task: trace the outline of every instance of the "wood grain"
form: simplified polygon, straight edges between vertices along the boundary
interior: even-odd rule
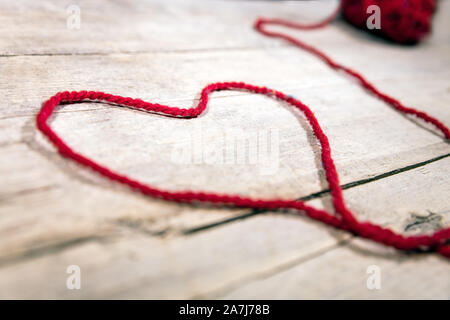
[[[100,237],[81,240],[64,248],[54,247],[14,261],[3,260],[0,276],[1,297],[44,298],[60,297],[69,298],[303,298],[448,298],[448,262],[432,254],[409,256],[365,240],[349,242],[349,235],[324,227],[308,219],[291,214],[267,213],[253,218],[192,235],[160,238],[143,233],[129,226],[123,226],[114,237]],[[448,174],[442,175],[450,163],[449,158],[384,179],[343,191],[351,209],[355,210],[362,219],[369,219],[409,234],[428,232],[450,224],[450,212],[444,196],[449,193]],[[382,289],[374,293],[366,288],[366,267],[378,264],[383,271]],[[81,290],[67,290],[65,283],[67,265],[80,265],[83,279]],[[316,207],[327,207],[329,199],[325,197],[311,201]],[[419,220],[416,216],[428,216],[430,211],[440,219]],[[416,228],[406,228],[417,220]],[[430,191],[424,195],[423,187]]]
[[[136,297],[143,298],[206,297],[250,297],[277,284],[277,271],[303,261],[325,275],[332,276],[329,264],[343,257],[342,268],[354,258],[356,268],[363,268],[371,258],[372,250],[363,254],[344,245],[349,236],[302,218],[271,213],[259,216],[250,210],[184,206],[149,199],[133,193],[61,158],[36,130],[33,119],[43,101],[61,90],[97,90],[182,107],[193,106],[202,87],[211,82],[236,80],[267,86],[292,94],[311,107],[329,138],[342,184],[352,187],[344,192],[350,205],[361,217],[401,231],[425,232],[448,223],[449,146],[433,128],[397,113],[362,90],[358,85],[331,70],[309,55],[276,40],[266,39],[253,31],[250,25],[256,16],[279,16],[300,21],[314,21],[331,11],[335,1],[320,3],[249,1],[174,1],[170,5],[163,1],[80,2],[82,29],[68,31],[66,24],[68,2],[0,2],[0,177],[0,284],[2,297]],[[212,97],[206,114],[197,119],[179,120],[95,102],[63,106],[51,123],[71,146],[114,169],[148,183],[174,190],[188,189],[236,193],[260,197],[301,198],[328,189],[321,166],[318,146],[302,116],[276,101],[242,92],[219,92]],[[432,37],[416,48],[391,45],[357,31],[339,20],[321,31],[293,33],[367,76],[374,84],[407,104],[450,123],[450,88],[450,44],[448,11],[450,1],[442,1],[434,21],[435,31]],[[209,151],[226,152],[226,136],[239,137],[244,143],[250,134],[266,134],[275,130],[279,134],[275,172],[264,174],[261,169],[267,162],[180,161],[179,148],[193,155]],[[401,285],[400,289],[372,295],[349,279],[349,289],[339,293],[346,282],[313,284],[298,276],[312,290],[295,293],[293,288],[280,291],[279,297],[342,297],[409,297],[421,288],[417,283]],[[79,263],[87,273],[89,286],[78,293],[65,289],[66,265]],[[418,258],[417,282],[429,279],[425,266],[435,264],[439,273],[448,265],[438,258]],[[393,278],[404,256],[393,253],[394,258],[380,261]],[[444,281],[423,297],[448,297]],[[435,214],[421,228],[413,224],[431,212]],[[325,196],[313,201],[314,205],[329,207]],[[268,282],[253,279],[268,273]],[[259,147],[249,142],[249,151]],[[408,266],[417,262],[408,258]]]

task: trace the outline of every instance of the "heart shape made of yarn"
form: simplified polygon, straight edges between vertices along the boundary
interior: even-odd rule
[[[210,84],[202,90],[198,105],[194,108],[186,109],[146,102],[140,99],[127,98],[95,91],[86,91],[62,92],[58,93],[43,103],[42,107],[36,118],[38,128],[53,144],[60,154],[77,162],[112,180],[125,185],[145,195],[170,201],[191,203],[198,202],[262,209],[294,209],[305,213],[312,218],[323,222],[334,227],[350,231],[367,238],[404,250],[408,250],[424,248],[437,250],[444,255],[448,255],[449,246],[444,244],[445,240],[450,238],[450,228],[439,231],[432,235],[410,236],[404,236],[368,222],[359,222],[345,204],[337,172],[331,154],[331,149],[328,139],[310,108],[297,99],[278,91],[263,87],[251,85],[241,82],[223,82]],[[190,118],[200,115],[206,108],[208,102],[209,94],[220,90],[243,90],[272,97],[290,104],[304,114],[311,128],[321,147],[321,156],[334,206],[335,214],[311,206],[301,201],[278,199],[256,199],[235,195],[201,192],[184,191],[178,192],[162,190],[116,172],[98,163],[75,151],[64,142],[53,130],[47,121],[58,105],[86,101],[97,101],[115,104],[144,110],[175,117]]]
[[[127,98],[95,91],[62,92],[58,93],[43,103],[42,107],[36,118],[38,128],[54,145],[60,154],[81,164],[114,181],[118,182],[146,195],[170,201],[191,203],[198,202],[262,209],[292,209],[303,212],[313,219],[389,246],[404,250],[421,250],[436,251],[450,259],[450,228],[441,229],[429,235],[405,236],[369,222],[359,222],[351,211],[346,207],[337,172],[331,154],[331,149],[328,139],[311,110],[299,100],[278,91],[241,82],[220,82],[208,85],[202,90],[198,105],[194,108],[186,109],[146,102],[140,99]],[[190,191],[174,192],[160,189],[146,184],[116,172],[74,151],[49,127],[48,120],[57,106],[63,103],[72,103],[84,101],[99,101],[121,105],[176,117],[189,118],[198,116],[206,109],[209,94],[220,90],[245,90],[253,93],[265,95],[286,102],[303,113],[320,144],[322,161],[333,201],[334,213],[312,207],[301,201],[278,199],[256,199],[234,195]],[[270,37],[282,39],[301,49],[313,54],[334,70],[342,72],[356,80],[363,88],[399,112],[411,115],[431,124],[443,134],[446,139],[450,139],[450,129],[437,119],[424,112],[404,105],[399,101],[378,89],[359,73],[335,61],[323,52],[312,46],[287,34],[268,30],[266,25],[277,25],[294,29],[307,30],[322,28],[333,20],[340,11],[341,5],[327,19],[314,24],[302,24],[279,19],[258,18],[253,26],[260,34]],[[353,0],[353,2],[361,2],[364,0]]]

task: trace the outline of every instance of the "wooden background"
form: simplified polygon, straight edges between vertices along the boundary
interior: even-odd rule
[[[428,232],[450,225],[450,146],[436,131],[411,118],[404,117],[371,96],[345,76],[333,72],[315,58],[283,42],[261,36],[251,28],[256,16],[280,17],[305,22],[318,20],[333,10],[337,2],[199,1],[1,1],[0,9],[0,298],[369,298],[450,298],[450,270],[448,261],[434,254],[409,255],[360,239],[299,216],[289,214],[178,205],[149,199],[121,188],[60,157],[35,128],[34,118],[44,100],[61,90],[95,90],[190,108],[206,84],[219,81],[240,81],[271,87],[294,95],[311,107],[329,138],[348,205],[362,219],[369,220],[408,234]],[[69,105],[57,112],[53,125],[72,147],[119,171],[152,184],[174,190],[188,189],[227,192],[263,197],[306,198],[316,207],[330,207],[326,184],[320,162],[319,149],[302,117],[277,101],[241,92],[214,93],[206,114],[194,120],[179,120],[97,103]],[[409,105],[425,111],[450,125],[450,0],[441,0],[434,21],[434,34],[417,47],[404,47],[386,43],[338,21],[317,32],[290,32],[327,52],[337,60],[360,71],[378,87]],[[204,139],[200,145],[223,149],[222,135],[228,132],[279,130],[279,168],[275,175],[261,175],[257,164],[175,163],[172,152],[181,142],[190,143],[199,127]],[[81,269],[82,290],[67,290],[67,266],[78,265]],[[373,264],[381,268],[381,290],[367,289],[367,268]],[[68,7],[73,4],[80,8],[81,29],[67,28]]]

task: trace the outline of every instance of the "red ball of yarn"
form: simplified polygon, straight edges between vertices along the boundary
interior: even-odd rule
[[[431,19],[435,9],[435,0],[342,0],[342,12],[345,19],[352,24],[359,28],[375,33],[398,43],[408,44],[417,43],[425,36],[431,32]],[[367,13],[367,8],[372,5],[377,5],[380,9],[380,29],[368,29],[367,24],[367,19],[375,13],[371,12]]]

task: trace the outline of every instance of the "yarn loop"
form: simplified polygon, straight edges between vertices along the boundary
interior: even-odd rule
[[[241,82],[220,82],[207,85],[202,91],[197,106],[187,109],[146,102],[142,100],[118,96],[95,91],[87,91],[59,92],[44,102],[36,118],[37,127],[50,141],[60,154],[110,179],[151,197],[177,202],[193,203],[198,202],[261,209],[290,209],[304,213],[313,219],[371,240],[403,250],[437,251],[444,256],[450,258],[450,228],[441,229],[432,234],[411,236],[402,235],[391,230],[368,222],[360,222],[346,206],[335,165],[331,153],[331,149],[328,139],[311,109],[299,100],[282,92],[264,87],[252,85]],[[146,184],[116,172],[73,150],[53,130],[47,121],[58,105],[86,101],[99,101],[121,105],[181,118],[191,118],[200,115],[206,108],[210,93],[221,90],[243,90],[268,96],[286,103],[303,113],[320,145],[322,162],[333,201],[334,213],[315,208],[302,201],[279,199],[256,199],[248,197],[215,193],[184,191],[177,192],[164,190]],[[339,8],[333,15],[321,22],[309,25],[295,23],[279,19],[258,19],[255,23],[256,30],[266,36],[282,39],[318,57],[333,69],[344,72],[355,80],[366,90],[400,112],[413,115],[433,125],[446,139],[450,139],[450,130],[440,121],[424,112],[405,106],[401,102],[382,92],[357,72],[336,62],[323,52],[289,35],[268,30],[266,25],[276,25],[305,30],[320,28],[331,22],[339,11]]]

